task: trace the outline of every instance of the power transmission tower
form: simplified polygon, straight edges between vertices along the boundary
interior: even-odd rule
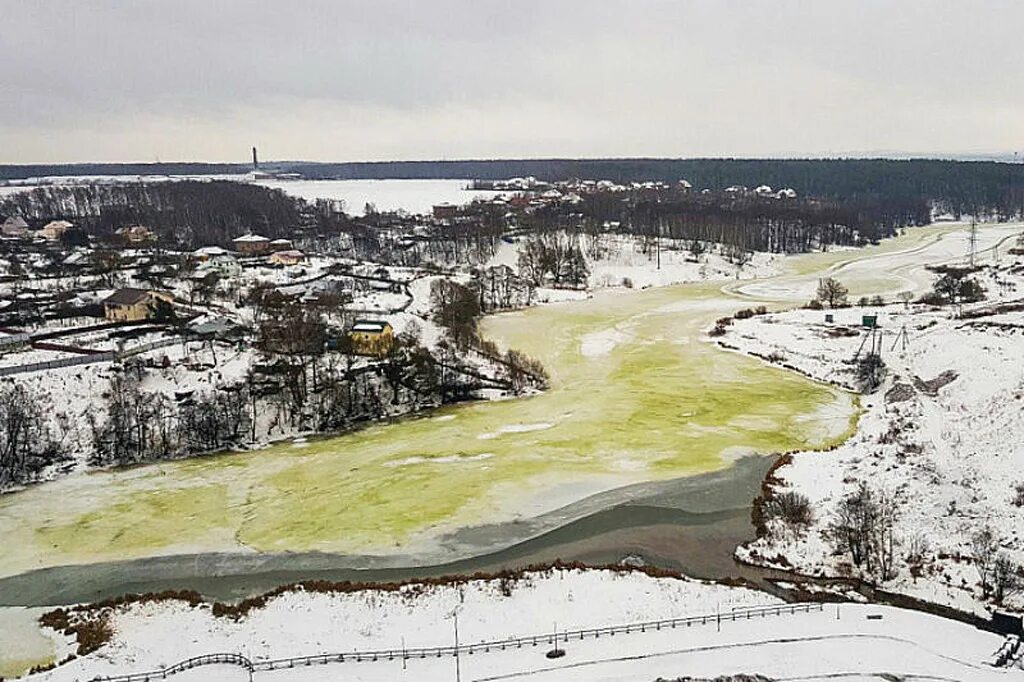
[[[902,342],[901,350],[905,352],[909,344],[909,336],[905,322],[897,334],[892,346],[891,351],[894,351],[898,345]]]

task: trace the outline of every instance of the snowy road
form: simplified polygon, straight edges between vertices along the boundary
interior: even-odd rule
[[[915,229],[899,240],[890,240],[878,246],[859,250],[797,256],[790,260],[787,273],[779,277],[727,285],[725,291],[741,297],[759,301],[804,302],[814,298],[819,278],[829,276],[839,278],[850,290],[851,297],[879,294],[890,297],[900,291],[910,291],[918,294],[931,286],[934,277],[925,267],[960,262],[965,263],[970,250],[968,225],[957,224]],[[1021,224],[978,225],[975,260],[980,263],[989,262],[999,254],[1005,254],[1021,231]]]

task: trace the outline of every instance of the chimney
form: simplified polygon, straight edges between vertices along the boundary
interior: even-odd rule
[[[257,149],[254,145],[252,148],[252,162],[254,171],[258,170],[258,164]]]

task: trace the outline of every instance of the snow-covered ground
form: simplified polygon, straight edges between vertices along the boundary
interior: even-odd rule
[[[592,290],[615,287],[638,288],[665,286],[690,282],[744,280],[769,277],[778,273],[786,257],[780,255],[760,252],[751,252],[749,261],[741,265],[729,261],[722,253],[722,246],[715,244],[702,244],[705,251],[696,256],[689,248],[689,241],[663,239],[659,256],[654,243],[632,235],[602,234],[580,236],[580,245],[590,270],[586,288]],[[491,266],[502,265],[517,268],[518,253],[523,241],[499,243],[497,251],[487,264]],[[551,290],[538,291],[538,302],[553,302],[581,297],[582,292],[566,291],[560,297]]]
[[[650,242],[645,246],[642,240],[628,235],[603,235],[603,250],[600,257],[589,259],[590,268],[589,287],[596,288],[623,286],[626,282],[630,287],[641,288],[690,282],[764,278],[778,273],[783,256],[760,252],[750,253],[750,261],[740,266],[724,257],[718,245],[705,244],[706,252],[695,256],[688,248],[686,242],[664,239],[660,253],[660,266],[658,251]]]
[[[825,532],[839,500],[863,482],[894,496],[899,506],[897,578],[883,584],[886,589],[980,613],[994,606],[982,600],[979,572],[972,558],[972,539],[985,528],[992,530],[1001,549],[1018,564],[1024,563],[1024,518],[1015,488],[1024,478],[1024,310],[1015,310],[1013,301],[1024,289],[1024,267],[1006,259],[997,267],[984,270],[978,276],[994,300],[965,307],[966,318],[956,317],[954,308],[895,304],[873,308],[851,308],[835,311],[798,310],[735,321],[721,342],[819,379],[847,386],[853,386],[853,358],[867,334],[860,321],[863,314],[878,314],[881,328],[882,358],[888,366],[888,379],[879,391],[861,398],[864,411],[856,435],[835,451],[799,453],[790,464],[776,470],[776,492],[795,491],[809,497],[816,521],[807,532],[793,534],[776,525],[772,534],[738,551],[739,558],[756,563],[780,564],[780,556],[803,573],[833,576],[860,575],[846,555],[837,555]],[[1006,600],[1018,609],[1024,605],[1017,593]],[[833,323],[825,323],[825,314],[834,314]]]
[[[816,605],[804,612],[761,615],[749,608],[781,603],[756,591],[675,578],[653,578],[638,572],[560,569],[526,574],[517,581],[481,580],[446,586],[411,585],[396,591],[370,590],[350,593],[286,592],[239,619],[212,616],[210,608],[171,601],[119,607],[108,612],[114,639],[100,650],[30,679],[59,682],[158,669],[194,655],[222,652],[243,654],[254,661],[319,654],[453,645],[457,615],[459,643],[463,645],[541,634],[541,641],[462,653],[457,662],[462,679],[597,680],[653,680],[658,677],[755,673],[784,678],[823,679],[845,672],[843,679],[865,679],[879,675],[938,675],[941,679],[1002,680],[1008,673],[987,665],[1003,639],[958,623],[911,611],[865,605]],[[255,677],[268,680],[441,680],[453,677],[457,660],[450,655],[339,662],[260,673]],[[549,633],[685,617],[710,616],[705,623],[575,637],[558,642],[567,655],[556,660],[544,656],[553,646],[542,639]],[[181,680],[245,679],[242,668],[202,668],[174,677]]]
[[[460,205],[469,203],[476,198],[491,198],[500,193],[493,191],[465,189],[471,181],[455,179],[429,180],[407,179],[378,180],[257,180],[255,184],[283,191],[288,194],[313,202],[318,199],[343,200],[346,213],[355,216],[364,215],[366,204],[373,204],[377,211],[404,211],[411,214],[430,214],[434,205],[448,203]]]

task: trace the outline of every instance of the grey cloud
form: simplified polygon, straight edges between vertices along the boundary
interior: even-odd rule
[[[231,158],[251,142],[265,142],[278,156],[333,159],[503,155],[760,154],[898,148],[926,151],[1012,148],[1024,135],[1024,67],[1015,30],[1024,23],[1024,5],[1014,0],[825,0],[556,1],[532,4],[494,1],[161,0],[1,0],[0,162],[67,159]]]

